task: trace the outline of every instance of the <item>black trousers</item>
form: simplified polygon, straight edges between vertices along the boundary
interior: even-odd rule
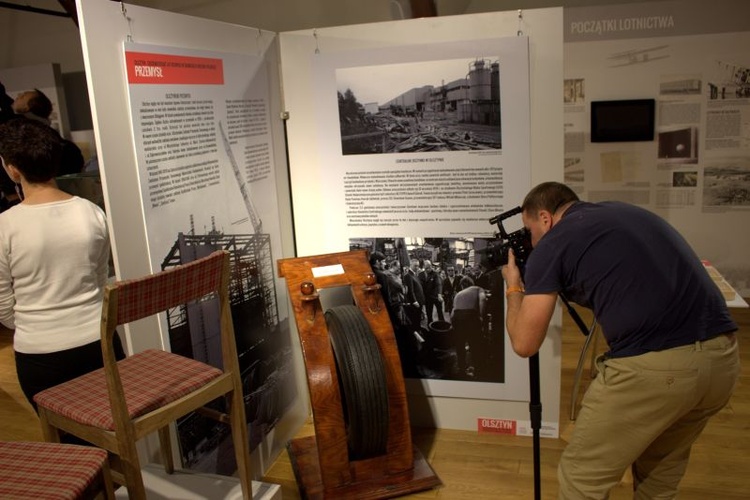
[[[33,396],[37,393],[103,367],[103,361],[100,340],[78,347],[49,353],[37,354],[31,354],[15,352],[16,370],[20,385],[27,399],[38,413],[37,406],[33,400]],[[119,336],[115,334],[114,343],[115,354],[117,359],[125,359],[125,354]]]
[[[443,311],[443,304],[436,298],[429,298],[429,297],[425,299],[425,310],[427,318],[427,322],[428,326],[433,320],[433,309],[437,311],[438,320],[445,321]]]
[[[469,366],[466,356],[466,346],[468,345],[469,352],[472,358],[472,365],[476,364],[479,359],[487,352],[485,347],[482,342],[482,319],[479,315],[479,311],[474,309],[455,309],[451,320],[453,327],[453,333],[455,341],[456,353],[458,357],[458,366],[461,374],[463,374],[465,369]]]

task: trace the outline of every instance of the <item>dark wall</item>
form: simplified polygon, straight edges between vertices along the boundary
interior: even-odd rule
[[[85,72],[81,71],[79,72],[63,73],[62,78],[66,104],[68,113],[69,127],[71,131],[78,130],[86,130],[93,129],[92,117],[87,87]]]

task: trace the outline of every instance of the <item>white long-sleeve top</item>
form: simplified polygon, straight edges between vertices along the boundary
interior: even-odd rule
[[[20,204],[0,214],[0,321],[9,328],[15,328],[14,349],[18,352],[33,354],[54,352],[87,344],[99,338],[103,290],[107,280],[110,247],[105,214],[98,206],[82,198],[74,197],[63,201],[37,205]]]

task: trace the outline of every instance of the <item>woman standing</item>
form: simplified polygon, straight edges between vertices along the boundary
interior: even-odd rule
[[[60,164],[63,145],[58,134],[47,125],[24,118],[16,118],[0,125],[0,153],[3,168],[13,182],[21,185],[24,197],[21,203],[0,214],[0,322],[14,330],[14,346],[17,374],[25,395],[36,411],[33,397],[36,393],[101,367],[100,322],[103,289],[107,280],[110,248],[105,215],[101,209],[89,201],[66,193],[58,189],[54,179]],[[121,345],[116,341],[118,356],[124,357]]]

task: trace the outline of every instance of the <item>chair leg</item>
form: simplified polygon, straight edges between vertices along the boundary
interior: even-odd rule
[[[61,442],[60,434],[59,429],[49,424],[46,411],[45,409],[40,407],[39,410],[39,415],[42,433],[43,437],[46,442],[59,443]]]
[[[171,446],[170,428],[167,426],[160,428],[158,432],[160,444],[160,450],[163,464],[166,474],[174,474],[174,464]]]
[[[230,404],[230,421],[233,443],[241,486],[244,499],[252,499],[252,474],[250,464],[249,439],[246,418],[244,408],[244,401],[241,389],[235,383],[235,388],[232,392]]]
[[[138,454],[135,442],[120,442],[119,445],[121,451],[120,456],[122,471],[125,478],[125,485],[128,491],[129,500],[147,500],[145,488],[143,481]]]
[[[109,461],[105,460],[103,467],[100,473],[103,486],[103,497],[107,500],[114,500],[115,496],[114,492],[114,488],[109,465]]]

